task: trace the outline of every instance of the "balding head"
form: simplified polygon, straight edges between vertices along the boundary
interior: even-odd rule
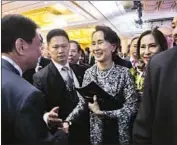
[[[166,27],[160,27],[157,29],[163,33],[163,34],[168,36],[172,34],[172,28]]]
[[[166,38],[168,44],[168,48],[172,48],[173,47],[173,43],[172,32],[172,28],[166,27],[162,27],[158,28],[159,32],[160,30]]]
[[[177,26],[177,14],[173,19],[172,23],[172,27],[174,30]]]

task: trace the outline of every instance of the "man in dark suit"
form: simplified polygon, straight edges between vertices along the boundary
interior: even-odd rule
[[[49,142],[55,142],[58,144],[67,144],[66,136],[63,131],[59,131],[53,136],[50,134],[46,125],[42,118],[45,110],[44,105],[45,107],[44,101],[43,94],[36,88],[30,84],[25,80],[21,77],[23,72],[28,69],[35,67],[37,60],[40,55],[40,49],[41,45],[39,33],[37,31],[38,26],[31,20],[22,16],[18,15],[7,15],[2,18],[1,27],[2,25],[2,83],[1,94],[2,92],[1,101],[1,115],[2,131],[1,129],[2,137],[2,144],[31,144]]]
[[[44,116],[44,120],[53,131],[58,127],[60,127],[58,123],[58,119],[60,118],[64,121],[63,125],[65,129],[65,132],[69,132],[69,144],[87,144],[87,138],[88,134],[87,130],[88,116],[87,112],[84,112],[86,106],[81,106],[83,99],[80,95],[76,92],[74,87],[80,87],[83,79],[84,73],[86,69],[76,64],[72,64],[68,63],[69,47],[69,39],[67,34],[64,30],[60,29],[52,29],[47,35],[47,40],[48,48],[51,58],[51,63],[41,70],[34,75],[34,85],[41,90],[45,94],[46,108],[47,113]]]
[[[71,40],[70,41],[70,47],[68,59],[68,62],[71,63],[80,65],[86,68],[86,69],[90,67],[90,65],[84,63],[79,61],[79,59],[81,56],[82,50],[80,45],[77,41]]]
[[[38,59],[38,63],[37,61],[36,67],[28,70],[23,73],[23,78],[32,84],[33,84],[33,77],[34,73],[39,71],[41,69],[48,65],[50,63],[50,59],[45,57],[44,55],[45,49],[44,51],[45,47],[44,49],[43,39],[41,35],[40,34],[41,39],[42,47],[41,45],[42,57],[41,55]]]

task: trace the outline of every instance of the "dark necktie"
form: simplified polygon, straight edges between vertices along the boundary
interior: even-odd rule
[[[73,80],[69,74],[69,68],[66,66],[65,65],[62,69],[62,71],[66,72],[65,73],[65,77],[64,80],[66,84],[70,91],[71,90],[73,89]]]

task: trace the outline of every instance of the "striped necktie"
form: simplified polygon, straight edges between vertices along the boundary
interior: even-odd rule
[[[66,72],[65,73],[65,77],[64,80],[68,88],[71,90],[73,89],[73,80],[69,74],[69,68],[67,66],[63,66],[65,67],[62,67],[62,71]]]

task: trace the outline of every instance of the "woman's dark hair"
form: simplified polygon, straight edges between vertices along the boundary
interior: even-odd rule
[[[112,57],[113,61],[118,58],[116,57],[118,56],[117,53],[118,50],[116,50],[121,48],[121,41],[119,37],[118,36],[115,31],[114,31],[110,28],[106,26],[97,26],[96,25],[95,30],[92,34],[92,38],[93,36],[96,32],[101,31],[104,33],[104,39],[109,42],[109,43],[114,44],[116,45],[116,49],[114,53],[113,51]]]
[[[15,43],[18,38],[22,38],[24,40],[29,43],[32,43],[33,38],[36,36],[36,30],[38,27],[38,25],[30,19],[25,17],[21,15],[15,14],[10,14],[5,16],[4,16],[1,21],[1,29],[2,37],[1,41],[2,45],[1,49],[2,53],[6,53],[11,52],[15,49]]]
[[[137,44],[137,56],[139,60],[140,58],[140,51],[141,41],[143,37],[150,34],[154,37],[155,41],[159,47],[159,51],[157,52],[160,52],[168,49],[168,44],[166,39],[162,32],[159,31],[157,27],[152,30],[148,30],[142,33],[139,38]]]

